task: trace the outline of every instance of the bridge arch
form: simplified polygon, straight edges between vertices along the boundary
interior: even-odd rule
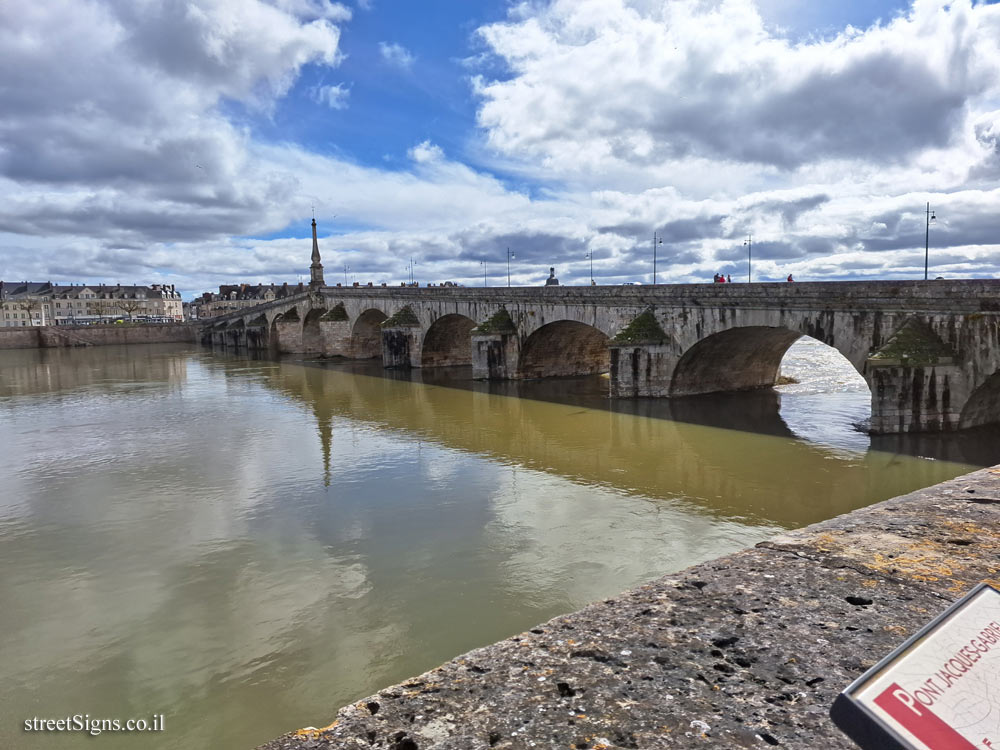
[[[322,307],[315,307],[308,312],[303,322],[302,337],[303,349],[305,353],[316,354],[320,354],[324,353],[324,347],[322,334],[320,324],[320,319],[328,310]]]
[[[962,409],[958,429],[1000,423],[1000,371],[996,371],[985,380],[970,396]]]
[[[381,323],[389,317],[382,311],[375,308],[369,308],[359,314],[352,327],[351,353],[354,358],[362,359],[381,358]]]
[[[684,351],[676,365],[671,379],[670,396],[680,396],[719,392],[747,390],[774,386],[777,380],[782,359],[791,345],[803,336],[802,332],[782,327],[746,326],[726,329],[712,334],[701,339]]]
[[[609,337],[601,330],[593,326],[573,320],[559,320],[544,325],[535,330],[524,342],[521,347],[517,370],[519,378],[527,379],[556,376],[567,376],[608,372],[610,366]]]
[[[459,314],[446,314],[436,319],[425,334],[421,351],[421,366],[426,367],[470,365],[472,360],[471,331],[478,324],[469,317]]]

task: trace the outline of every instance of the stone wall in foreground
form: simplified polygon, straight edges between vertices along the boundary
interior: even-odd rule
[[[198,343],[200,330],[197,324],[181,323],[163,324],[86,326],[54,326],[26,328],[0,328],[0,349],[44,348],[95,345],[111,345],[157,343]]]
[[[511,750],[536,747],[598,750],[678,748],[855,748],[827,717],[834,698],[849,683],[981,580],[996,579],[1000,565],[1000,467],[984,470],[778,537],[749,550],[699,565],[541,625],[525,633],[463,655],[434,670],[344,707],[328,728],[299,730],[262,746],[263,750],[347,748],[355,750]]]

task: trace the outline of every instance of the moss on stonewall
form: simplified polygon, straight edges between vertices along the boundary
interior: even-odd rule
[[[280,316],[282,322],[296,322],[300,321],[300,319],[297,308],[294,307]]]
[[[954,358],[954,353],[934,332],[927,324],[912,317],[870,358],[874,360],[896,360],[910,367],[920,367],[938,364],[940,360]]]
[[[501,307],[495,314],[472,330],[472,334],[509,334],[516,333],[516,328],[506,308]]]
[[[341,303],[333,307],[320,318],[321,321],[328,322],[340,322],[346,321],[350,320],[343,304]]]
[[[386,328],[395,327],[400,327],[419,326],[419,321],[417,317],[409,306],[405,306],[381,323],[382,327]]]
[[[647,344],[657,344],[666,342],[669,338],[656,319],[652,309],[647,309],[632,320],[630,324],[623,329],[613,338],[612,343],[618,345]]]

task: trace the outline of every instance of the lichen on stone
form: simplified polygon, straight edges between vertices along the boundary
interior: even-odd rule
[[[472,334],[505,334],[516,333],[516,328],[506,308],[501,307],[495,314],[472,330]]]
[[[415,314],[409,306],[405,306],[381,323],[382,328],[414,326],[419,326],[419,320]]]
[[[324,314],[320,319],[321,321],[328,322],[339,322],[348,321],[349,318],[343,303],[341,303],[336,305]]]
[[[653,310],[649,308],[637,316],[613,338],[612,344],[624,345],[637,344],[655,344],[667,342],[668,337],[656,319]]]
[[[911,367],[931,366],[937,364],[942,360],[954,358],[955,354],[926,323],[915,318],[911,318],[895,333],[890,337],[884,346],[870,357],[874,360],[897,360],[901,363]]]

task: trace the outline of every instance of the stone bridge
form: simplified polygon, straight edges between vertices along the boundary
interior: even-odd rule
[[[445,367],[471,364],[475,379],[523,379],[609,372],[611,397],[673,397],[774,386],[785,350],[803,334],[837,349],[866,379],[872,391],[872,433],[955,430],[1000,422],[1000,280],[722,284],[638,286],[475,288],[327,287],[205,321],[202,341],[216,346],[330,357],[381,358],[385,367]]]

